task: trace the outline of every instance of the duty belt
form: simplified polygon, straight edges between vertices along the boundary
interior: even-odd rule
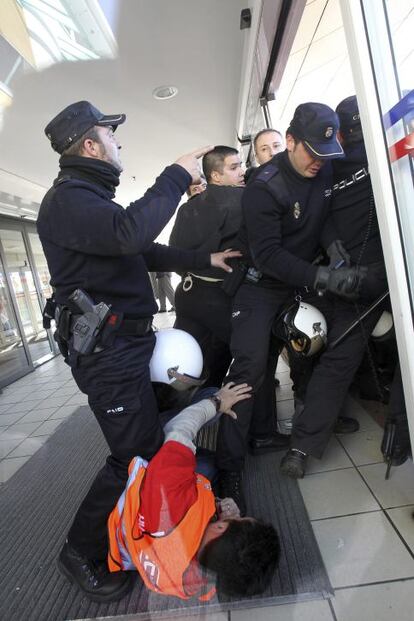
[[[118,326],[115,331],[117,336],[143,336],[151,331],[153,320],[152,316],[148,318],[132,319],[123,319]],[[71,327],[75,325],[77,318],[81,316],[76,314],[71,314]]]
[[[117,335],[130,336],[142,336],[146,334],[151,331],[153,320],[153,316],[148,318],[136,319],[123,319],[117,331]]]
[[[193,283],[193,278],[194,278],[205,283],[211,284],[215,284],[223,282],[223,279],[219,279],[210,277],[202,276],[192,273],[187,273],[183,281],[183,292],[187,292],[192,289]]]

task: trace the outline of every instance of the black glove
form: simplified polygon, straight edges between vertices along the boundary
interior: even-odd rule
[[[328,256],[330,260],[329,267],[331,269],[337,269],[340,267],[350,267],[351,263],[350,256],[344,247],[342,240],[334,240],[326,250]]]
[[[329,267],[322,266],[318,268],[314,284],[314,287],[321,296],[326,291],[339,296],[352,300],[357,299],[363,279],[366,277],[368,270],[366,267],[341,268],[334,270],[329,269]]]

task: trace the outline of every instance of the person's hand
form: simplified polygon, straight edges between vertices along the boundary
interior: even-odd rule
[[[348,268],[345,267],[330,271],[329,267],[320,266],[317,271],[314,287],[321,296],[326,291],[333,294],[351,300],[355,300],[358,298],[362,282],[367,277],[368,269],[364,266]]]
[[[216,506],[219,520],[235,518],[240,517],[240,511],[236,503],[233,498],[228,498],[222,499],[216,498]]]
[[[201,175],[198,160],[200,158],[210,151],[215,147],[210,145],[205,147],[198,149],[188,154],[182,156],[176,160],[175,164],[177,164],[184,168],[191,176],[192,178],[191,184],[197,184],[201,183]]]
[[[233,272],[232,268],[228,265],[227,265],[226,261],[232,258],[237,258],[242,256],[242,253],[239,251],[234,251],[230,249],[224,250],[226,251],[214,253],[210,255],[211,262],[211,266],[214,267],[220,268],[227,272]]]
[[[235,385],[234,382],[229,382],[220,389],[215,395],[220,399],[221,403],[220,412],[228,415],[237,420],[237,415],[231,408],[238,402],[250,398],[251,396],[252,387],[245,383]]]

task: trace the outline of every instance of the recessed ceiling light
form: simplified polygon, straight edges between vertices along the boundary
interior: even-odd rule
[[[170,85],[166,86],[160,86],[154,89],[152,94],[154,98],[160,100],[169,99],[177,95],[178,91],[178,88],[174,86]]]

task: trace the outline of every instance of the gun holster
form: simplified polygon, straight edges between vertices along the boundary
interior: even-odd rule
[[[71,327],[72,313],[66,306],[56,305],[55,315],[56,329],[53,336],[58,346],[59,350],[66,361],[68,357],[69,350],[68,349],[68,344],[71,334]]]
[[[46,303],[44,308],[42,312],[43,324],[44,329],[51,329],[51,322],[55,317],[57,305],[54,295],[50,296],[52,297],[46,299]]]

